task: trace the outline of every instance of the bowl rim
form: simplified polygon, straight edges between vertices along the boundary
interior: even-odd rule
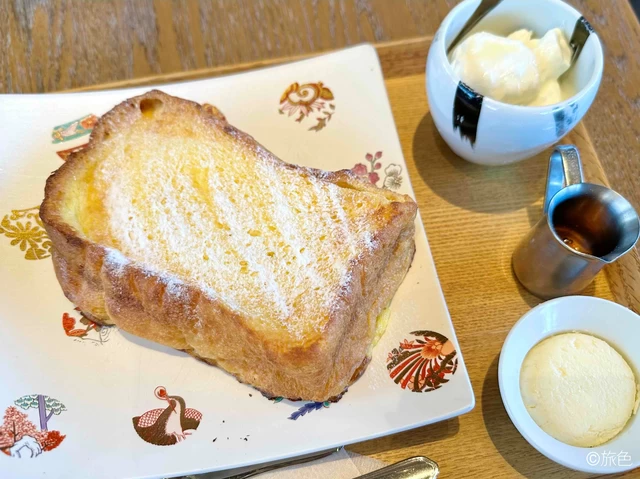
[[[602,77],[604,65],[604,58],[602,44],[599,36],[595,29],[590,36],[596,38],[595,55],[595,63],[593,73],[583,88],[570,97],[560,102],[548,105],[538,106],[516,105],[499,101],[484,95],[483,95],[483,105],[486,105],[503,108],[511,108],[522,111],[533,111],[539,113],[563,108],[578,101],[595,87],[597,88]],[[444,38],[454,18],[467,8],[470,4],[479,0],[464,0],[450,11],[441,24],[438,30],[439,31],[441,40],[438,46],[440,54],[444,56],[444,68],[451,79],[457,83],[461,81],[454,73],[446,51]],[[583,16],[579,11],[561,0],[543,0],[562,9],[575,16],[576,21]],[[476,91],[469,87],[472,91]]]
[[[558,453],[559,448],[583,452],[591,451],[595,452],[599,448],[605,448],[609,442],[590,448],[572,446],[557,440],[540,428],[529,415],[531,426],[526,425],[526,418],[521,418],[514,409],[516,405],[511,402],[507,393],[508,389],[513,388],[513,378],[509,378],[506,371],[507,366],[505,357],[509,355],[509,349],[516,347],[513,343],[515,337],[521,334],[519,330],[521,326],[533,316],[539,315],[541,311],[562,302],[598,303],[621,315],[626,315],[635,320],[640,321],[640,316],[631,310],[615,302],[596,297],[588,296],[573,295],[553,299],[539,304],[527,312],[513,325],[504,342],[500,354],[498,368],[498,379],[501,398],[506,411],[513,424],[525,440],[540,453],[555,462],[567,468],[583,472],[600,474],[619,473],[640,467],[640,459],[632,460],[630,466],[620,466],[610,467],[595,465],[591,465],[585,460],[578,462],[572,457],[568,458]],[[545,339],[554,335],[572,331],[581,332],[575,329],[563,329],[561,320],[553,330],[544,332],[536,338],[532,345],[524,354],[523,360],[531,349]],[[585,334],[592,334],[608,342],[606,338],[597,333],[591,333],[585,330]],[[516,386],[519,392],[519,375],[521,368],[521,364],[518,373]],[[629,357],[625,351],[621,351],[624,358],[629,362]],[[632,362],[630,365],[637,376],[637,369]]]

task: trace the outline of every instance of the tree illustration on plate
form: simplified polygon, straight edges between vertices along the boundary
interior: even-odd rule
[[[48,424],[53,415],[59,415],[68,409],[58,400],[48,396],[39,394],[25,395],[14,402],[17,406],[26,411],[37,408],[39,417],[40,431],[27,415],[14,406],[7,407],[0,430],[0,451],[13,457],[35,457],[46,451],[54,449],[67,437],[56,430],[48,430]]]
[[[48,422],[54,414],[59,415],[64,411],[66,411],[66,407],[58,400],[45,395],[36,394],[24,396],[15,401],[15,404],[25,410],[32,408],[38,408],[39,411],[40,427],[43,431],[46,431]]]

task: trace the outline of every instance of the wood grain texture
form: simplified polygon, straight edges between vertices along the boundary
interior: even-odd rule
[[[417,0],[158,0],[0,0],[0,51],[12,53],[0,55],[0,91],[25,93],[55,91],[161,73],[168,73],[288,57],[339,48],[363,42],[388,41],[432,34],[451,7],[455,5],[456,0],[440,0],[433,2]]]
[[[452,153],[438,134],[429,113],[425,90],[424,60],[430,43],[430,37],[379,45],[378,51],[403,151],[442,286],[476,395],[476,408],[469,414],[433,425],[351,446],[351,450],[391,463],[415,455],[425,455],[439,462],[443,477],[540,478],[585,478],[584,474],[569,471],[547,459],[526,443],[510,421],[500,399],[497,377],[498,357],[505,337],[518,318],[540,302],[519,285],[511,272],[510,257],[517,242],[541,215],[548,155],[548,151],[524,162],[499,168],[487,168],[465,162]],[[618,301],[640,312],[640,262],[636,251],[601,274],[585,293]],[[582,153],[586,180],[607,185],[607,179],[585,125],[581,124],[567,137],[566,142],[576,144]],[[167,78],[174,81],[248,70],[254,67],[278,62],[271,61],[126,81],[110,84],[113,88],[162,83]]]

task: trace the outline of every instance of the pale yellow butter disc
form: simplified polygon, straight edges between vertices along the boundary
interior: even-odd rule
[[[605,341],[587,334],[577,333],[564,333],[546,339],[535,346],[527,355],[522,366],[520,376],[520,390],[526,408],[535,422],[547,433],[558,440],[570,445],[581,447],[593,447],[607,442],[620,432],[634,412],[637,392],[636,380],[633,372],[623,357]]]

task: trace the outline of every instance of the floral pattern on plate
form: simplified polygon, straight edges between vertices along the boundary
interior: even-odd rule
[[[295,121],[300,123],[308,117],[313,115],[315,116],[316,124],[307,129],[310,131],[314,131],[318,132],[325,128],[335,112],[334,96],[331,90],[325,86],[322,82],[301,84],[294,82],[285,90],[280,99],[280,104],[279,113],[289,116],[298,115]]]
[[[394,348],[387,356],[387,368],[392,379],[404,389],[408,389],[414,392],[429,392],[440,388],[444,384],[449,382],[451,376],[456,372],[458,365],[457,353],[452,342],[445,336],[436,332],[424,330],[411,332],[418,338],[409,340],[405,339],[401,342],[398,348]]]
[[[104,345],[109,339],[111,327],[103,326],[83,316],[78,320],[65,311],[62,316],[62,326],[66,336],[73,338],[78,341],[84,341],[93,343],[95,345]],[[79,327],[76,322],[79,321],[84,327]]]
[[[0,233],[11,239],[10,245],[19,247],[21,251],[25,252],[25,259],[30,260],[36,260],[50,257],[52,244],[44,228],[42,221],[39,216],[39,206],[34,207],[21,210],[11,210],[10,214],[5,215],[0,224]]]
[[[355,174],[362,177],[367,177],[370,183],[377,186],[381,178],[379,172],[382,168],[382,162],[378,161],[383,157],[383,151],[379,151],[374,154],[368,153],[364,156],[367,164],[362,163],[358,163],[351,169]],[[387,188],[395,190],[400,188],[402,184],[402,166],[392,163],[384,168],[384,178],[381,185]]]

